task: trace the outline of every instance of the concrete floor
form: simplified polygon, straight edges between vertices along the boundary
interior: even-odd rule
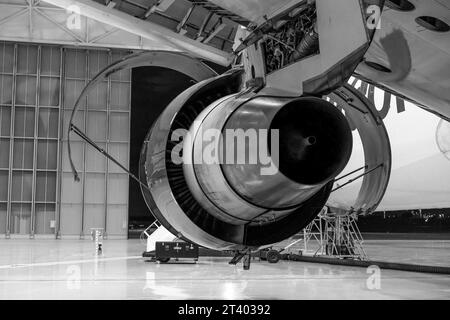
[[[169,264],[161,265],[145,261],[140,257],[145,246],[137,240],[116,240],[104,241],[104,256],[95,257],[93,241],[55,240],[0,240],[0,299],[336,299],[450,299],[450,276],[381,270],[379,290],[365,268],[335,266],[283,261],[277,264],[254,261],[250,271],[242,271],[242,265],[228,266],[228,258],[201,258],[197,264]],[[367,241],[366,248],[372,259],[450,265],[450,241],[376,241]]]
[[[450,240],[366,240],[364,244],[365,250],[371,260],[378,261],[405,263],[426,265],[450,267]]]

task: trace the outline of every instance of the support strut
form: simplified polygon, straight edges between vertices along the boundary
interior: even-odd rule
[[[346,186],[363,177],[369,174],[377,169],[384,166],[382,165],[384,164],[379,164],[379,165],[373,168],[354,178],[349,180],[345,183],[344,184],[337,187],[330,192],[334,192]],[[357,170],[352,173],[359,171],[360,169]],[[351,174],[350,172],[347,176]]]
[[[114,163],[118,166],[125,172],[134,180],[140,184],[142,186],[148,190],[149,189],[147,185],[140,180],[130,171],[117,160],[93,141],[83,132],[77,127],[73,124],[70,124],[70,131],[75,133],[76,134],[87,143],[93,147],[108,159]],[[74,177],[76,181],[80,180],[77,172],[75,171],[74,170],[75,175]]]

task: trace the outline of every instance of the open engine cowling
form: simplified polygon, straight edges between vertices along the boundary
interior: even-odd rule
[[[165,51],[153,51],[133,54],[110,65],[93,78],[83,90],[73,109],[67,133],[69,161],[76,181],[78,174],[71,155],[71,133],[74,132],[127,172],[133,179],[137,179],[134,174],[89,139],[73,122],[77,111],[82,105],[91,90],[114,73],[122,70],[145,66],[156,66],[176,70],[200,82],[179,95],[164,111],[148,133],[142,148],[139,164],[139,180],[144,198],[152,214],[173,234],[185,240],[218,250],[236,250],[259,247],[279,242],[299,232],[319,214],[325,204],[336,212],[346,214],[369,214],[375,210],[383,197],[389,180],[391,165],[390,144],[386,129],[374,105],[353,87],[344,85],[326,97],[332,104],[320,99],[308,97],[294,98],[263,96],[258,81],[248,82],[242,90],[243,72],[236,69],[220,76],[198,60],[185,54]],[[289,156],[277,162],[279,171],[269,177],[259,175],[262,168],[254,165],[216,164],[202,163],[196,168],[171,160],[174,154],[180,154],[184,147],[183,134],[196,129],[195,122],[201,120],[222,132],[228,128],[255,129],[279,129],[280,137],[279,149]],[[346,163],[350,144],[346,123],[336,110],[341,110],[353,130],[357,130],[362,142],[365,161],[362,183],[352,207],[343,207],[329,199],[334,177]],[[213,193],[197,192],[200,182],[210,181],[213,176],[203,175],[201,171],[221,168],[216,182],[226,186],[225,178],[230,180],[234,193],[211,189]],[[252,205],[266,208],[267,212],[259,217],[244,211],[232,213],[227,211],[226,195],[244,202],[246,208]],[[193,180],[189,170],[195,170],[201,174]],[[225,206],[220,210],[211,210],[212,206]],[[213,109],[217,114],[213,117],[207,112]],[[193,145],[187,151],[194,151]]]
[[[259,96],[250,90],[240,92],[240,72],[235,71],[198,83],[181,94],[166,108],[150,131],[143,149],[141,162],[149,190],[144,191],[144,196],[151,210],[164,226],[179,237],[206,247],[223,250],[228,249],[238,250],[250,247],[255,248],[279,242],[300,231],[318,214],[327,201],[334,179],[346,165],[352,150],[352,134],[347,121],[341,112],[330,103],[322,99],[312,97],[290,98]],[[254,133],[257,137],[258,148],[267,149],[269,162],[249,161],[257,148],[250,143],[242,144],[247,158],[243,162],[236,161],[240,150],[233,147],[233,152],[226,148],[236,136],[226,134],[239,132],[244,134],[244,142]],[[213,153],[217,161],[204,160],[205,150],[212,146],[216,147]],[[217,139],[205,138],[204,132],[210,131],[218,133]],[[279,140],[273,139],[272,132],[276,132]]]

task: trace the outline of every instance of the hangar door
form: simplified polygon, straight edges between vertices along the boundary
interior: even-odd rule
[[[0,42],[0,233],[8,237],[83,237],[90,234],[90,228],[103,227],[110,238],[127,238],[128,197],[128,176],[102,157],[92,148],[73,136],[74,141],[72,146],[75,163],[80,172],[81,183],[74,182],[67,155],[67,127],[72,109],[79,94],[88,81],[105,66],[127,54],[122,51],[80,50],[55,46],[20,44]],[[129,134],[131,75],[129,71],[124,71],[99,84],[89,95],[77,115],[75,124],[96,142],[127,166],[129,155]]]

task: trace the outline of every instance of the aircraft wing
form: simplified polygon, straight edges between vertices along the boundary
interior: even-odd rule
[[[388,89],[412,100],[428,110],[448,119],[450,119],[450,0],[437,0],[422,1],[412,0],[410,1],[386,1],[386,6],[381,16],[379,29],[376,31],[374,39],[364,59],[355,72],[369,82],[384,86]],[[393,3],[410,3],[414,8],[397,9]]]

